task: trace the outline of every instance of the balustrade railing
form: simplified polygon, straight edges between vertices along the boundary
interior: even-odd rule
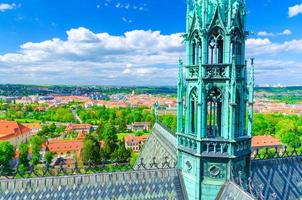
[[[98,163],[93,163],[92,161],[88,161],[87,165],[79,166],[78,162],[75,159],[72,164],[68,164],[62,161],[57,165],[51,165],[47,163],[40,164],[36,165],[31,164],[26,167],[22,167],[20,170],[20,166],[18,163],[14,166],[0,166],[0,179],[30,178],[40,177],[61,176],[68,176],[86,174],[90,174],[110,172],[136,171],[144,170],[165,169],[176,168],[176,162],[169,161],[168,157],[165,157],[161,162],[157,162],[157,159],[154,157],[150,163],[146,163],[142,157],[137,165],[132,165],[128,162],[122,162],[116,161],[110,162],[106,161]]]
[[[251,157],[254,160],[263,160],[275,158],[291,157],[298,156],[302,156],[302,152],[298,151],[300,150],[296,148],[290,148],[286,146],[282,146],[284,147],[263,148],[258,148],[254,150],[253,151]]]
[[[205,75],[201,78],[208,79],[223,79],[232,78],[230,77],[231,73],[231,64],[205,64],[201,67],[205,70]],[[187,79],[195,79],[199,78],[199,70],[200,70],[198,65],[193,65],[189,66],[185,66],[188,70],[187,76],[188,75]],[[238,79],[242,78],[242,74],[244,65],[237,65],[236,70],[236,75]]]

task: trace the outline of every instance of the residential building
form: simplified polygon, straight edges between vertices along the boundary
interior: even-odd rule
[[[135,152],[139,152],[143,146],[146,141],[149,137],[148,135],[138,136],[133,135],[129,135],[124,138],[125,142],[125,145],[126,149],[131,149]]]
[[[275,148],[279,149],[283,147],[283,146],[279,139],[276,138],[272,136],[267,135],[269,136],[254,136],[252,139],[252,146],[253,150],[255,150],[265,148]]]
[[[40,130],[41,132],[42,127],[40,123],[23,123],[22,125],[30,129],[31,131],[31,135],[36,135]]]
[[[63,157],[66,156],[76,156],[77,158],[81,157],[83,148],[83,140],[81,139],[55,139],[51,140],[48,140],[45,145],[46,147],[46,151],[49,151],[53,153],[57,156]]]
[[[47,141],[44,146],[46,151],[49,151],[54,153],[55,155],[63,157],[65,156],[69,156],[73,155],[79,158],[80,156],[81,158],[83,147],[83,140],[85,139],[87,132],[80,130],[76,139],[52,139]]]
[[[79,132],[83,131],[89,133],[91,131],[92,127],[92,125],[88,124],[68,124],[66,128],[66,131],[71,132]]]
[[[132,125],[127,126],[127,128],[133,131],[148,131],[150,126],[150,122],[135,122],[131,124]]]
[[[31,129],[30,129],[25,126],[14,121],[10,121],[0,120],[0,141],[7,141],[9,142],[16,147],[21,143],[23,142],[27,142],[32,135],[31,133]]]

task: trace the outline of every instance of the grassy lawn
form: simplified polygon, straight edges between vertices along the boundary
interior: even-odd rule
[[[40,120],[28,119],[16,119],[13,121],[17,121],[19,123],[40,123],[41,121]]]
[[[116,134],[118,135],[118,140],[121,141],[123,140],[125,136],[130,135],[135,135],[135,131],[134,133],[120,133]],[[150,135],[150,132],[147,132],[142,135]]]
[[[130,166],[133,166],[138,158],[139,157],[139,153],[136,153],[132,152],[130,162]]]
[[[119,141],[123,141],[124,137],[132,133],[118,133],[117,136],[118,134],[118,139]]]

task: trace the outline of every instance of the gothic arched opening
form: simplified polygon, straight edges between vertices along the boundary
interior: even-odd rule
[[[200,56],[201,44],[201,40],[198,33],[196,32],[195,32],[192,37],[191,41],[192,53],[191,59],[192,65],[196,65],[198,64],[198,60],[201,55]]]
[[[213,29],[212,30],[209,36],[208,45],[208,64],[222,64],[223,62],[224,43],[224,40],[222,30],[219,28],[217,27]]]
[[[235,121],[235,137],[239,137],[240,135],[240,128],[241,112],[241,100],[240,95],[238,90],[237,89],[236,96],[236,106]]]
[[[235,30],[233,34],[232,40],[231,43],[231,52],[230,50],[231,54],[232,52],[231,59],[233,55],[234,56],[236,57],[236,64],[243,64],[241,63],[242,61],[242,41],[243,41],[241,33],[237,30]]]
[[[207,99],[207,136],[210,137],[221,137],[221,128],[222,122],[221,124],[222,112],[222,95],[221,91],[217,88],[213,88],[208,94]]]
[[[196,88],[194,88],[191,93],[190,96],[190,130],[192,134],[195,134],[197,131],[197,100],[198,98]]]

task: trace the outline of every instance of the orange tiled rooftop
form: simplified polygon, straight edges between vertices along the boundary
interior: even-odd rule
[[[252,139],[252,146],[253,148],[262,147],[268,147],[272,146],[273,147],[282,145],[279,139],[275,138],[271,136],[254,136]]]

